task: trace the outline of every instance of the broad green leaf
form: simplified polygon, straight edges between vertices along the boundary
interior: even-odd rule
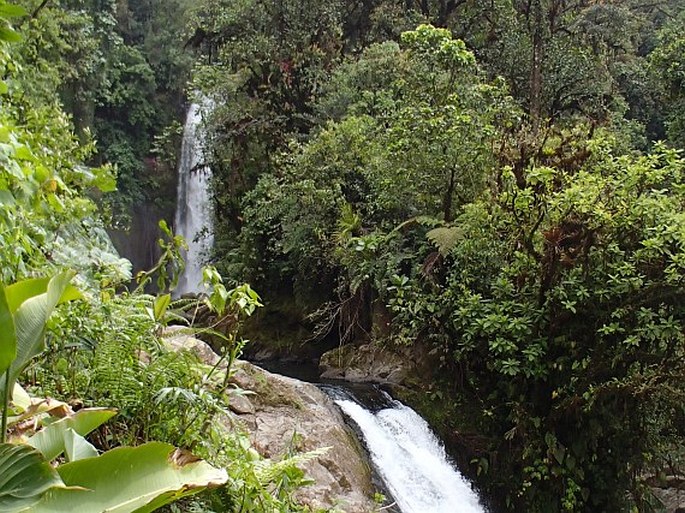
[[[20,281],[6,287],[5,288],[7,300],[11,313],[14,315],[22,304],[29,299],[46,293],[50,278],[35,278]]]
[[[9,4],[2,4],[0,7],[0,17],[8,18],[13,17],[19,17],[24,16],[28,14],[26,10],[22,7],[17,5]]]
[[[42,279],[26,280],[4,288],[10,310],[13,314],[16,336],[17,354],[9,369],[10,375],[10,386],[12,386],[26,365],[43,350],[44,335],[47,321],[57,304],[80,297],[78,290],[68,284],[75,273],[68,271],[59,274],[48,280]],[[4,381],[0,380],[0,393],[4,393]]]
[[[27,411],[31,406],[33,402],[31,398],[24,388],[20,384],[15,383],[13,389],[13,402],[14,406],[18,407],[23,412]]]
[[[22,37],[16,32],[10,28],[6,26],[0,26],[0,41],[14,42],[18,42],[22,41]]]
[[[0,444],[0,506],[0,513],[13,513],[21,511],[33,511],[29,509],[38,502],[48,489],[65,486],[55,469],[46,461],[38,451],[26,445]]]
[[[68,429],[64,434],[65,450],[66,456],[68,461],[74,461],[99,456],[97,449],[92,445],[82,436],[77,433],[72,429]]]
[[[154,312],[154,321],[160,321],[163,317],[171,301],[171,294],[165,294],[155,299],[153,310]]]
[[[66,433],[73,430],[78,435],[84,436],[106,422],[116,414],[116,410],[101,408],[89,408],[80,410],[73,415],[54,422],[45,427],[30,437],[27,443],[41,452],[47,460],[52,460],[61,454],[66,448]]]
[[[114,449],[98,457],[79,460],[59,466],[58,472],[67,485],[83,487],[89,490],[59,489],[51,490],[31,512],[38,513],[148,513],[179,498],[194,494],[208,487],[220,486],[227,481],[226,470],[214,468],[209,464],[171,446],[160,442],[151,442],[135,448],[125,447]]]
[[[14,323],[10,309],[6,297],[4,287],[0,286],[0,379],[3,379],[5,371],[8,370],[17,353],[17,347]]]
[[[31,298],[47,292],[51,280],[65,275],[69,275],[69,281],[75,273],[67,271],[58,275],[53,278],[38,278],[22,280],[6,287],[6,294],[9,307],[13,315],[23,303]],[[58,304],[69,301],[81,298],[80,291],[71,285],[67,285],[58,301]]]

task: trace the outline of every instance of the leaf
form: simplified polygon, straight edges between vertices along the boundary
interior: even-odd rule
[[[31,407],[32,403],[31,398],[24,388],[19,384],[15,383],[13,389],[13,405],[20,408],[20,410],[25,412]]]
[[[171,294],[165,294],[158,297],[154,302],[153,308],[155,321],[160,321],[163,317],[171,301]]]
[[[84,436],[106,422],[116,414],[116,410],[103,408],[89,408],[80,410],[72,416],[69,416],[48,425],[30,437],[27,443],[41,452],[47,460],[51,460],[55,458],[65,451],[68,431],[73,431],[79,435]]]
[[[9,425],[15,424],[36,416],[46,413],[54,417],[63,417],[70,414],[71,410],[68,404],[51,398],[38,399],[29,397],[30,405],[19,415],[9,418]],[[20,396],[18,401],[13,398],[12,403],[22,408],[22,401],[25,405],[25,398]],[[15,382],[14,393],[18,390]]]
[[[454,227],[438,227],[427,232],[426,237],[435,245],[442,256],[447,256],[456,246],[463,236],[463,232],[460,228]]]
[[[17,349],[17,354],[9,369],[11,387],[27,364],[43,350],[44,335],[47,321],[57,304],[78,298],[80,294],[77,289],[69,284],[75,273],[67,271],[55,276],[49,280],[41,279],[25,280],[9,286],[5,288],[6,299],[14,318]],[[4,393],[5,380],[0,380],[0,393]]]
[[[159,442],[151,442],[135,448],[124,447],[111,450],[98,457],[79,460],[60,466],[57,471],[67,485],[84,487],[89,490],[61,489],[51,490],[31,513],[145,513],[151,512],[182,497],[194,494],[208,487],[220,486],[228,480],[225,470],[215,468],[203,461],[178,462],[175,458],[176,450],[173,446]]]
[[[28,14],[26,10],[22,7],[17,5],[9,4],[2,4],[0,7],[0,17],[8,18],[13,17],[20,17],[24,16]]]
[[[14,322],[5,294],[5,288],[0,285],[0,378],[1,379],[16,357],[17,349]]]
[[[22,41],[22,37],[18,33],[7,26],[0,26],[0,41],[14,42],[18,42]]]
[[[16,204],[16,200],[10,191],[0,189],[0,205],[9,206],[13,206]],[[2,87],[3,83],[0,81],[0,94],[3,94]]]
[[[97,449],[92,445],[82,436],[75,432],[72,428],[68,428],[64,434],[65,450],[68,461],[75,461],[88,458],[99,456]]]
[[[14,315],[23,302],[31,298],[37,296],[46,292],[50,279],[51,278],[35,278],[20,281],[6,287],[6,294],[9,307],[12,314]]]
[[[52,488],[65,486],[58,474],[49,463],[45,461],[40,453],[29,446],[9,444],[0,444],[0,491],[0,513],[13,513],[27,510],[40,501],[45,492]]]

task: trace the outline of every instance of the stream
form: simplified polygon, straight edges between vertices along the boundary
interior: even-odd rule
[[[341,386],[319,385],[332,398],[349,420],[355,424],[362,435],[362,440],[369,453],[372,462],[385,487],[395,501],[401,513],[482,513],[486,511],[470,484],[449,460],[443,445],[423,418],[412,409],[379,390],[385,404],[377,409],[361,403],[352,392]]]
[[[315,366],[280,362],[259,362],[261,366],[272,372],[314,383],[336,403],[365,448],[373,468],[375,480],[393,506],[384,510],[390,513],[487,513],[486,509],[471,484],[459,471],[446,453],[444,446],[425,420],[412,409],[392,397],[376,385],[320,380]]]

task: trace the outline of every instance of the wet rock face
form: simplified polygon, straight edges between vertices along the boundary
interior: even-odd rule
[[[414,370],[413,358],[409,354],[403,355],[393,352],[374,344],[367,344],[360,346],[347,345],[337,348],[324,354],[321,358],[319,366],[322,373],[321,377],[327,379],[341,379],[352,382],[364,382],[386,384],[400,384],[410,376]]]
[[[329,447],[328,452],[304,464],[303,469],[316,483],[296,491],[297,500],[313,509],[336,507],[350,513],[365,513],[374,511],[373,488],[370,469],[357,439],[346,425],[338,409],[328,397],[314,385],[271,373],[245,362],[236,362],[237,371],[232,379],[240,388],[255,391],[254,395],[249,396],[256,412],[238,416],[249,430],[255,448],[266,457],[277,458],[290,450],[309,451]]]

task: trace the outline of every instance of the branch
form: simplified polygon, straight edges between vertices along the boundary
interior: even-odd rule
[[[39,14],[41,10],[45,8],[50,1],[51,0],[43,0],[39,6],[35,9],[31,16],[32,20],[36,18]]]

